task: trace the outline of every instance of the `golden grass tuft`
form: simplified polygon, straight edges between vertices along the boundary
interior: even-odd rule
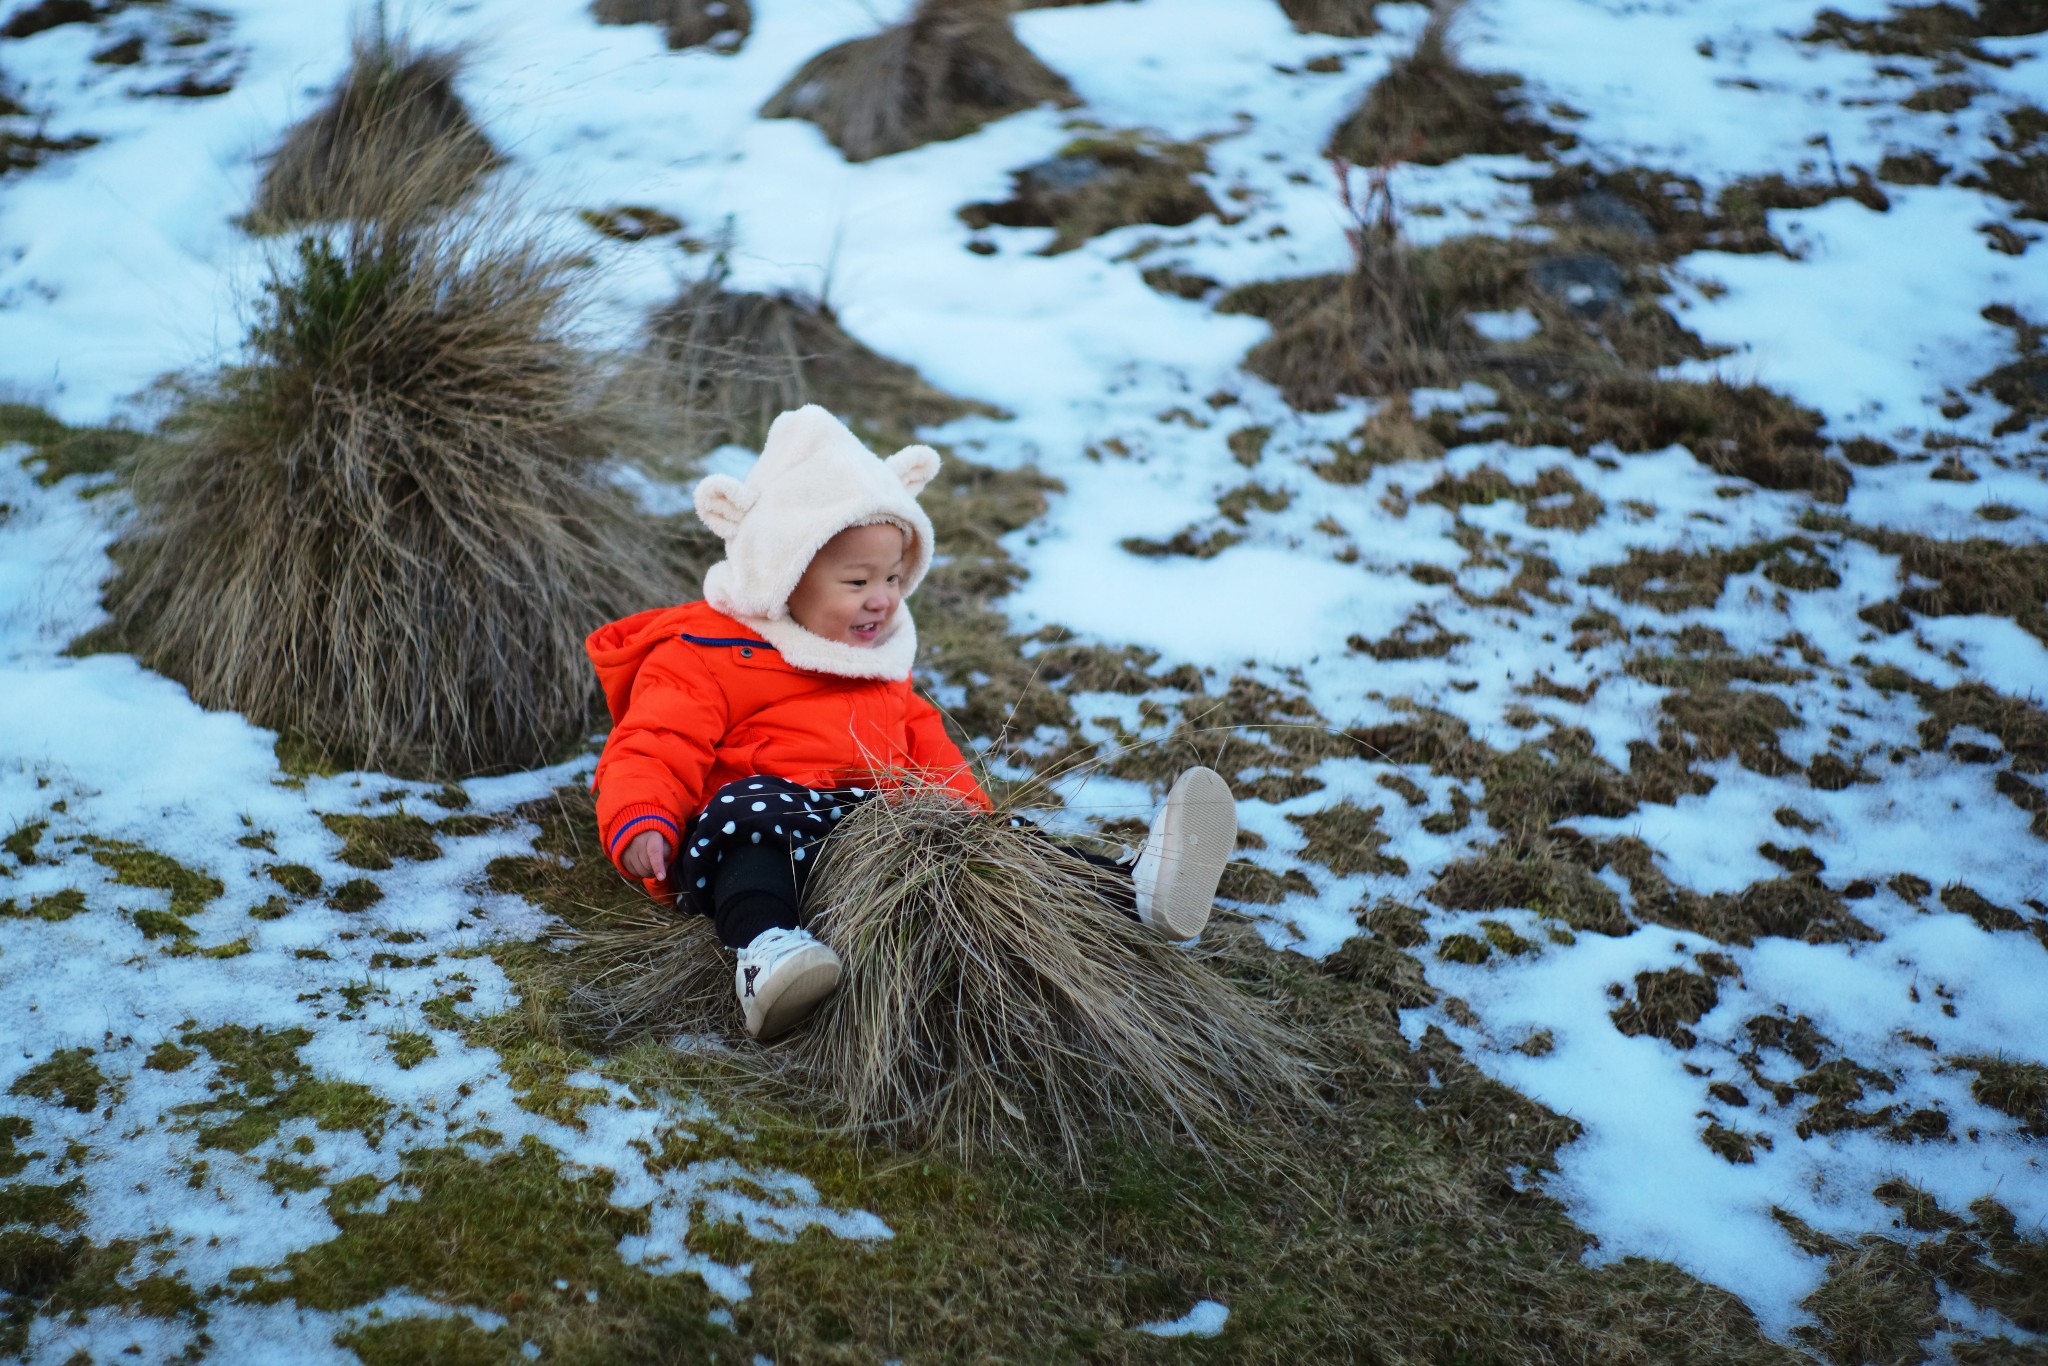
[[[277,266],[242,361],[187,385],[162,435],[136,457],[137,520],[115,553],[126,571],[108,590],[117,638],[151,667],[184,681],[202,706],[230,708],[301,739],[332,761],[442,774],[531,765],[557,758],[595,723],[581,638],[596,621],[685,596],[684,537],[638,512],[606,477],[621,418],[596,407],[597,365],[568,337],[569,264],[518,233],[503,213],[356,226],[300,242],[295,260]]]
[[[988,121],[1048,102],[1070,104],[1074,98],[1066,80],[1047,67],[1014,36],[1006,0],[921,0],[906,20],[875,35],[838,44],[813,56],[761,107],[763,118],[802,118],[815,123],[849,160],[857,162],[964,135]]]
[[[1260,1143],[1267,1126],[1313,1106],[1318,1074],[1307,1044],[1280,1021],[1273,1003],[1255,998],[1231,980],[1223,954],[1170,944],[1099,900],[1100,873],[1047,842],[938,791],[910,790],[859,806],[834,836],[805,894],[810,928],[839,952],[847,969],[841,988],[800,1031],[772,1049],[741,1049],[764,1076],[792,1089],[834,1127],[888,1144],[934,1147],[966,1160],[998,1152],[1055,1159],[1075,1176],[1087,1176],[1102,1144],[1189,1141],[1223,1158]],[[728,959],[714,948],[704,921],[660,923],[628,914],[587,935],[581,999],[614,1034],[659,1026],[691,1036],[736,1037]]]
[[[290,130],[265,169],[255,204],[242,223],[252,231],[271,233],[299,224],[407,216],[459,203],[501,159],[454,88],[462,57],[453,51],[415,49],[402,37],[391,37],[380,24],[355,38],[350,65],[324,105]]]
[[[911,367],[877,354],[845,332],[828,306],[790,291],[765,294],[729,290],[717,273],[691,284],[652,320],[649,346],[657,404],[673,415],[673,431],[684,450],[698,454],[730,441],[758,447],[775,415],[815,401],[881,439],[908,442],[920,429],[972,414],[995,415],[995,408],[954,397],[926,383]]]

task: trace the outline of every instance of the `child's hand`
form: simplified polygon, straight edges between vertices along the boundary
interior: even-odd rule
[[[670,847],[665,838],[657,831],[646,831],[630,840],[620,860],[620,865],[629,874],[644,879],[657,879],[666,875],[670,861]]]

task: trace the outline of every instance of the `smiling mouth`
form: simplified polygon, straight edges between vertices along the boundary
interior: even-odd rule
[[[853,625],[850,630],[857,643],[873,643],[876,639],[883,622],[877,622]]]

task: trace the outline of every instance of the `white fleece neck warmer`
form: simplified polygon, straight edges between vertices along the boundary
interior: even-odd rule
[[[760,457],[744,481],[722,474],[711,475],[695,486],[694,501],[698,516],[726,543],[726,558],[705,573],[704,596],[713,607],[755,628],[794,667],[851,677],[894,679],[907,676],[915,656],[916,630],[906,603],[899,606],[886,635],[868,648],[830,641],[805,629],[788,615],[787,600],[818,550],[842,529],[886,521],[907,531],[904,599],[920,584],[931,563],[933,534],[930,521],[914,497],[939,470],[939,455],[928,446],[911,445],[885,460],[879,459],[823,407],[808,405],[775,418]]]

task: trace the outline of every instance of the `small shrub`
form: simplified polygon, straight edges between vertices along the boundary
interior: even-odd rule
[[[595,621],[684,596],[680,539],[640,515],[605,478],[615,416],[593,408],[594,364],[565,338],[566,264],[489,217],[363,225],[300,243],[295,266],[277,270],[243,362],[187,387],[163,437],[137,458],[138,521],[116,553],[126,571],[108,590],[118,633],[149,666],[186,682],[201,705],[232,708],[349,763],[445,773],[544,763],[586,733],[593,709],[581,639]]]
[[[1074,97],[1065,80],[1038,60],[1013,34],[1006,0],[920,0],[906,20],[875,35],[838,44],[811,57],[761,108],[763,118],[802,118],[815,123],[849,160],[857,162],[964,135],[990,120],[1049,102],[1070,103]]]
[[[255,232],[278,232],[296,224],[413,216],[462,201],[478,178],[501,160],[454,89],[461,58],[454,52],[415,50],[402,38],[391,37],[380,27],[355,38],[350,66],[322,108],[294,127],[268,161],[254,206],[243,222]]]

